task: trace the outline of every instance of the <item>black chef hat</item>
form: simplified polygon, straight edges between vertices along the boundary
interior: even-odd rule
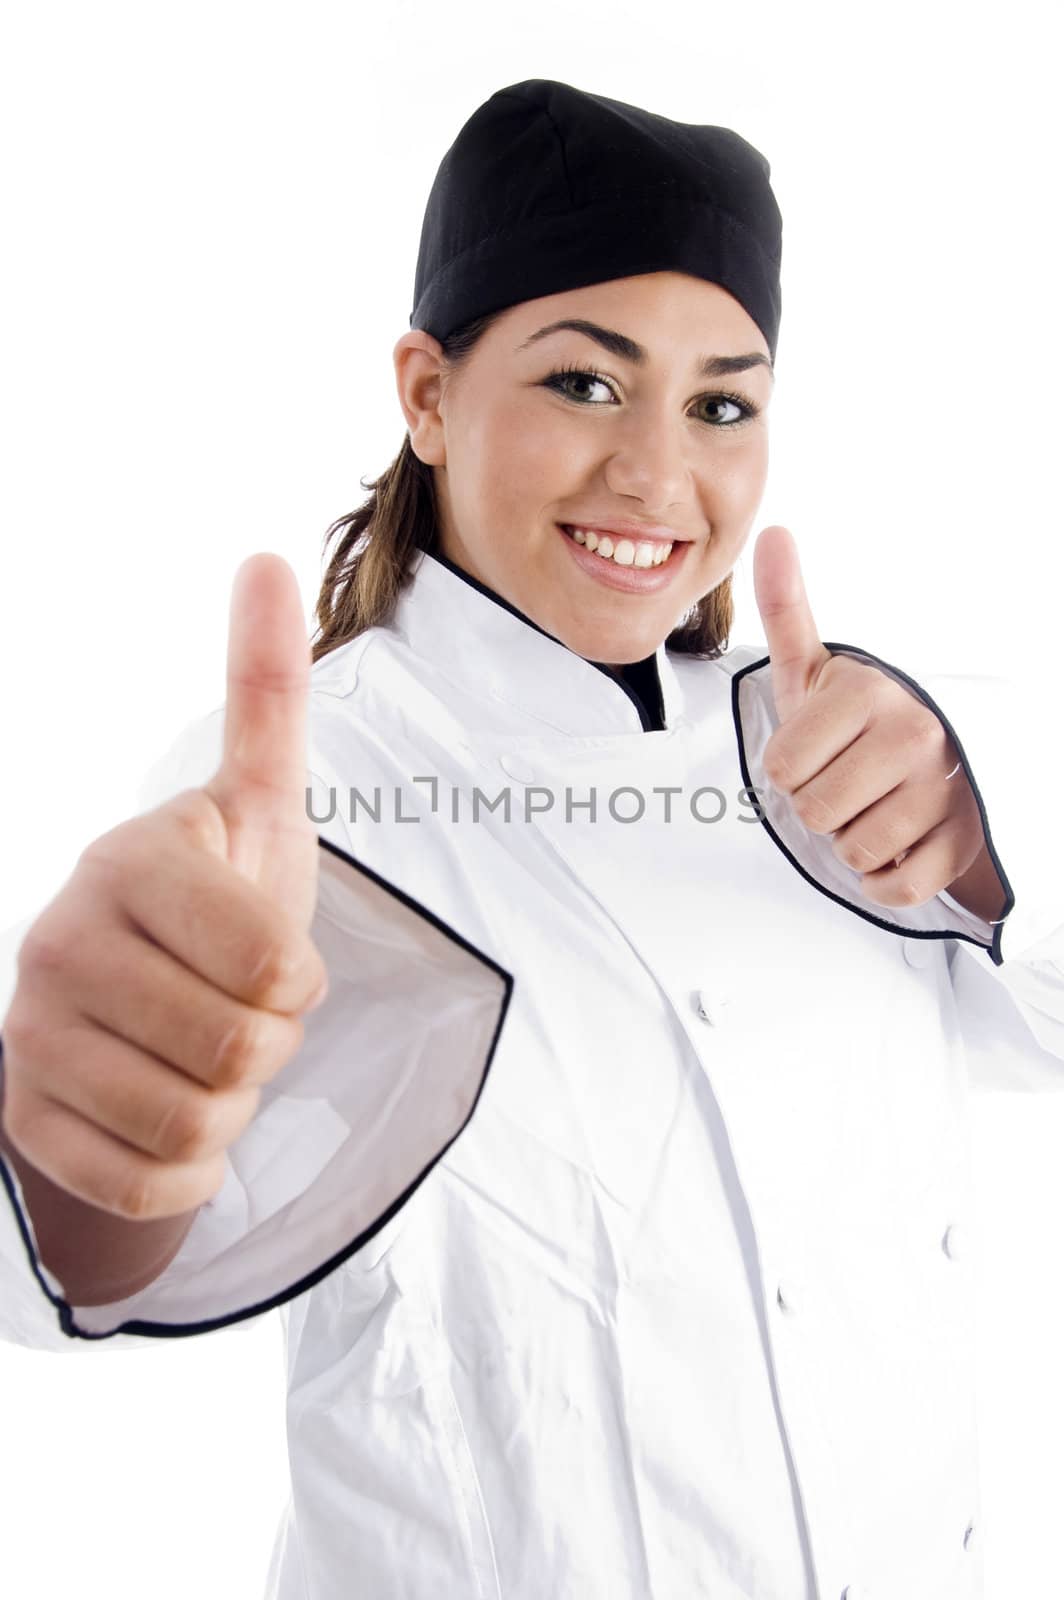
[[[755,148],[728,127],[682,123],[554,80],[532,79],[499,90],[474,112],[442,159],[428,199],[422,228],[410,324],[441,340],[468,320],[524,301],[607,280],[663,270],[688,272],[726,288],[759,326],[775,359],[780,315],[781,214],[769,182],[770,164]]]

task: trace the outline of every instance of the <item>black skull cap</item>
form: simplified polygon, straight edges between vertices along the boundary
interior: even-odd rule
[[[781,310],[782,221],[765,156],[727,127],[685,123],[554,80],[532,79],[498,90],[471,115],[442,159],[427,201],[420,241],[410,325],[440,339],[479,316],[539,297],[617,278],[667,270],[689,273],[726,288],[759,327],[775,360]]]

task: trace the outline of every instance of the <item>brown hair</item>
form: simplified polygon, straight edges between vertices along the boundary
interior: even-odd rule
[[[318,632],[311,644],[314,663],[372,626],[387,623],[408,580],[407,566],[415,550],[437,551],[440,545],[433,471],[414,454],[408,431],[397,457],[379,477],[368,483],[360,479],[369,496],[357,509],[333,522],[324,534],[323,553],[334,539],[316,606]],[[697,602],[665,640],[668,650],[714,660],[726,651],[733,618],[731,574]],[[441,341],[445,369],[444,378],[455,373],[502,311],[497,311],[473,320]]]

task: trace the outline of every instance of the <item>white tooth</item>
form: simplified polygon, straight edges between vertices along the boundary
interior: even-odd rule
[[[662,544],[655,541],[641,541],[638,545],[626,538],[618,538],[616,545],[610,536],[602,535],[591,529],[573,527],[569,530],[575,541],[584,545],[589,551],[596,552],[604,559],[610,559],[623,566],[632,566],[645,569],[662,564],[667,559],[673,548],[673,542]]]

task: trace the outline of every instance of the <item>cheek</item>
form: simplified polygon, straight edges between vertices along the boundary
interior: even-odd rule
[[[733,448],[718,451],[712,460],[707,462],[706,477],[707,491],[717,503],[722,519],[727,522],[740,521],[751,512],[762,496],[767,478],[768,458],[767,439],[762,429],[737,441]]]
[[[749,540],[756,512],[763,496],[768,462],[767,442],[763,434],[735,442],[737,447],[717,451],[702,475],[702,502],[714,529],[714,537],[705,552],[697,574],[692,567],[692,588],[706,593],[733,570]]]
[[[567,493],[567,484],[579,483],[593,442],[566,418],[552,414],[549,408],[532,400],[499,407],[480,418],[467,461],[477,482],[480,503],[526,509],[549,506]]]

